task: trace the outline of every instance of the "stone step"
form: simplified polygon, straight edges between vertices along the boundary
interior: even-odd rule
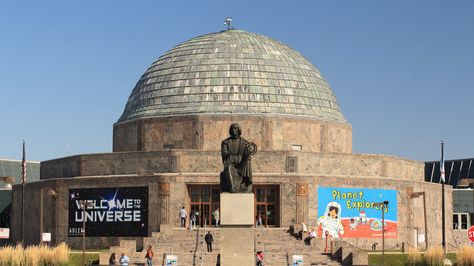
[[[155,255],[154,264],[158,265],[162,265],[166,254],[170,254],[172,246],[173,254],[178,256],[178,265],[193,265],[193,261],[198,265],[216,265],[217,256],[220,251],[221,237],[221,228],[200,228],[200,230],[191,230],[176,228],[171,231],[157,232],[153,232],[151,237],[147,237],[143,239],[144,248],[148,245],[152,245]],[[264,228],[255,231],[256,242],[256,250],[263,250],[265,254],[265,265],[269,266],[278,265],[287,265],[295,251],[300,255],[303,255],[305,259],[305,265],[341,265],[325,255],[320,255],[324,246],[324,242],[319,239],[312,241],[311,245],[305,245],[304,241],[298,240],[285,229],[281,228]],[[145,263],[145,251],[135,253],[135,241],[120,242],[120,247],[111,247],[109,251],[123,251],[130,252],[130,257],[135,263]],[[212,232],[214,240],[212,253],[208,252],[204,240],[205,235],[208,231]]]

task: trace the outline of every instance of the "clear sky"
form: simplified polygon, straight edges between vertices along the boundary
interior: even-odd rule
[[[22,1],[0,0],[0,158],[21,159],[21,142],[27,140],[27,160],[47,160],[74,154],[108,152],[112,151],[112,129],[122,112],[129,95],[141,75],[153,61],[173,46],[196,36],[225,29],[223,22],[226,16],[232,16],[236,28],[265,35],[278,40],[299,51],[319,69],[332,87],[346,117],[353,126],[353,152],[384,154],[419,160],[440,160],[440,140],[446,140],[446,159],[474,157],[474,1],[403,0],[399,1],[195,1],[48,1]]]

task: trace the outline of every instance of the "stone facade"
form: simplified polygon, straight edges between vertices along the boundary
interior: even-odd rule
[[[288,151],[301,147],[301,151],[308,152],[352,153],[352,129],[349,123],[330,122],[307,117],[264,115],[191,115],[189,116],[174,116],[159,118],[151,118],[121,122],[114,125],[114,139],[113,148],[114,152],[133,151],[156,151],[170,149],[189,149],[205,151],[220,151],[220,141],[228,136],[229,125],[235,122],[240,124],[244,131],[243,133],[247,139],[256,143],[261,151]]]
[[[385,176],[331,175],[300,173],[255,173],[254,178],[255,185],[264,185],[273,184],[279,187],[280,200],[279,205],[279,219],[278,223],[280,227],[289,227],[302,221],[306,222],[311,228],[317,224],[317,186],[322,186],[393,189],[397,190],[398,222],[398,238],[386,240],[386,245],[390,247],[398,245],[401,249],[401,242],[410,245],[414,245],[413,232],[416,228],[422,233],[424,227],[422,199],[409,199],[409,191],[427,191],[427,211],[429,239],[430,246],[441,242],[440,185],[419,181],[418,178],[404,179]],[[178,209],[182,206],[189,206],[188,185],[218,185],[219,179],[218,171],[213,173],[184,173],[116,175],[82,177],[68,178],[55,178],[27,185],[25,191],[26,213],[25,220],[38,222],[27,226],[25,230],[25,243],[37,243],[39,239],[39,205],[38,201],[40,188],[54,188],[59,196],[55,199],[46,197],[43,203],[45,212],[44,216],[45,230],[52,229],[53,242],[57,243],[65,241],[74,247],[80,247],[81,237],[67,237],[68,215],[68,190],[72,188],[143,186],[149,186],[149,233],[159,230],[161,224],[170,224],[175,227],[179,225]],[[111,237],[87,237],[88,247],[103,247],[111,245],[117,245],[119,238]],[[21,209],[19,204],[21,195],[21,186],[14,186],[14,200],[12,218],[12,224],[19,224]],[[368,249],[377,239],[354,238],[347,240],[355,246]],[[447,235],[447,242],[455,245],[450,226],[452,222],[452,213],[448,207],[446,215]],[[446,206],[452,206],[451,189],[447,185],[446,190]],[[11,235],[14,240],[19,240],[19,228],[14,226]],[[407,162],[408,166],[400,167],[407,168],[412,162]],[[398,164],[403,164],[404,160],[400,160]],[[141,239],[135,238],[139,244]],[[387,159],[396,160],[390,157]]]
[[[37,199],[40,188],[55,188],[59,198],[53,199],[46,197],[43,204],[45,212],[44,220],[46,230],[51,227],[54,243],[65,241],[74,247],[80,247],[81,238],[67,236],[67,197],[69,188],[84,188],[138,186],[149,186],[149,234],[166,225],[179,226],[178,210],[184,205],[189,210],[190,198],[188,189],[190,185],[219,185],[219,173],[222,169],[219,141],[228,136],[228,127],[232,121],[240,123],[244,131],[244,137],[258,145],[259,151],[252,158],[255,185],[272,185],[278,187],[278,209],[277,226],[288,227],[304,222],[310,227],[316,227],[318,218],[317,191],[319,186],[332,187],[388,189],[397,190],[398,228],[398,237],[385,240],[387,247],[401,247],[403,241],[408,246],[414,246],[414,231],[424,232],[422,199],[411,199],[409,195],[414,191],[427,191],[428,237],[430,246],[441,242],[440,185],[423,182],[424,168],[423,163],[383,155],[351,154],[351,126],[347,124],[298,118],[259,116],[220,116],[198,115],[186,117],[157,118],[116,123],[114,130],[114,153],[79,155],[41,162],[41,181],[27,186],[26,199],[27,220],[39,220],[39,203]],[[119,239],[135,239],[141,245],[141,238],[87,237],[87,246],[98,248],[118,244]],[[39,239],[39,228],[35,225],[25,228],[25,242],[37,243]],[[373,242],[381,242],[376,239],[355,238],[346,240],[356,247],[369,249]],[[13,224],[19,221],[20,206],[13,204]],[[446,187],[446,206],[452,206],[451,189]],[[18,202],[21,192],[20,187],[15,186],[14,203]],[[449,225],[447,242],[455,244]],[[448,209],[446,224],[451,225],[452,213]],[[12,230],[13,239],[18,239],[19,232],[17,227]],[[301,145],[301,151],[293,150],[293,145]]]
[[[221,171],[222,165],[220,153],[212,151],[169,150],[171,151],[141,152],[130,152],[80,155],[41,162],[41,178],[44,179],[86,176],[164,173],[217,173]],[[313,175],[370,177],[390,177],[418,181],[423,181],[423,163],[382,155],[355,154],[311,153],[291,151],[272,152],[259,151],[252,159],[252,166],[255,173],[289,173]],[[289,169],[289,160],[293,162]]]

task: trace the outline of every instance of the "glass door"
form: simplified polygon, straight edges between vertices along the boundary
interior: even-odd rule
[[[279,187],[277,186],[254,186],[255,204],[255,217],[261,216],[263,226],[279,226],[279,195],[278,197]]]
[[[190,210],[197,215],[196,225],[201,227],[215,225],[215,222],[213,212],[218,208],[220,204],[220,188],[215,186],[199,185],[194,186],[188,186],[188,190],[190,199]]]

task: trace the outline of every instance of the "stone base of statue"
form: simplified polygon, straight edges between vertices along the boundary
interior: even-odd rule
[[[226,266],[255,266],[254,241],[254,193],[222,193],[220,197],[221,223],[221,265]]]

